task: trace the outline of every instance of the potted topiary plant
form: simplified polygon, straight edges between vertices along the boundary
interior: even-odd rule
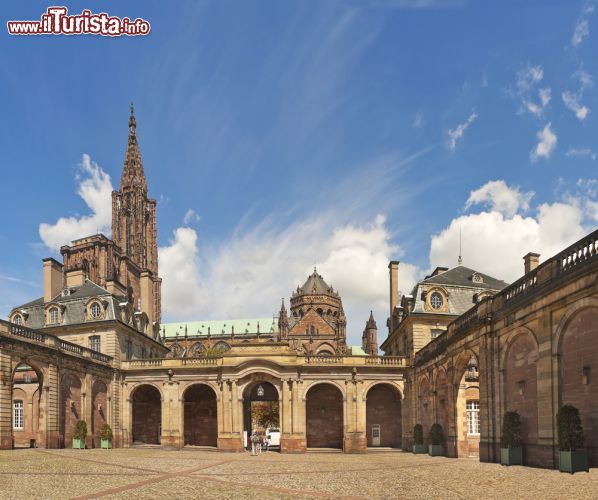
[[[415,424],[413,431],[413,439],[414,443],[413,448],[413,453],[417,454],[421,454],[426,452],[424,443],[423,428],[421,424]]]
[[[101,449],[112,449],[112,443],[113,433],[111,428],[109,424],[106,423],[102,426],[100,435],[101,441]]]
[[[85,449],[85,442],[87,431],[86,421],[79,420],[76,425],[75,430],[73,435],[72,444],[73,449]]]
[[[557,428],[559,447],[559,470],[562,472],[568,472],[572,474],[579,471],[584,471],[589,472],[587,452],[584,448],[584,435],[578,408],[571,405],[564,405],[559,410],[557,414]]]
[[[431,426],[428,437],[429,444],[428,448],[428,452],[430,456],[439,456],[443,455],[443,445],[444,439],[442,425],[436,423]]]
[[[522,465],[522,447],[523,441],[521,433],[521,417],[517,411],[506,411],[503,418],[501,441],[501,465]]]

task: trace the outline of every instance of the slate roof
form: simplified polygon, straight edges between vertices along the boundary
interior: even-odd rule
[[[483,288],[493,290],[501,290],[506,287],[508,283],[485,274],[463,266],[459,266],[432,277],[427,278],[422,281],[422,283],[438,284],[470,287]],[[472,277],[475,273],[479,275],[483,278],[483,283],[475,283],[472,281]]]
[[[305,283],[300,289],[302,293],[307,294],[314,294],[312,293],[324,294],[332,292],[332,288],[325,282],[321,275],[320,276],[317,272],[315,268],[311,275],[310,275]]]

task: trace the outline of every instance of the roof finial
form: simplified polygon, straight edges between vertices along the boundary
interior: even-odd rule
[[[134,114],[134,107],[133,102],[131,102],[130,107],[130,112],[129,127],[134,129],[136,126],[136,122]]]
[[[463,260],[461,257],[461,226],[459,226],[459,259],[458,257],[457,262],[459,265],[463,264]]]

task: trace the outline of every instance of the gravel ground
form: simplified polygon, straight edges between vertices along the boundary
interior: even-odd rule
[[[397,452],[356,455],[317,453],[302,455],[281,455],[270,451],[254,458],[248,455],[192,450],[178,452],[155,449],[117,449],[113,450],[34,450],[0,451],[0,495],[1,499],[24,498],[226,498],[400,498],[536,498],[540,499],[575,498],[598,498],[598,468],[588,473],[562,474],[557,471],[522,467],[504,467],[494,464],[480,463],[472,459],[452,459]]]

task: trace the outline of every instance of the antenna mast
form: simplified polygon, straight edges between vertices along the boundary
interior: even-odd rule
[[[460,225],[459,240],[459,249],[458,264],[459,266],[462,265],[462,242],[461,231],[461,227]]]

